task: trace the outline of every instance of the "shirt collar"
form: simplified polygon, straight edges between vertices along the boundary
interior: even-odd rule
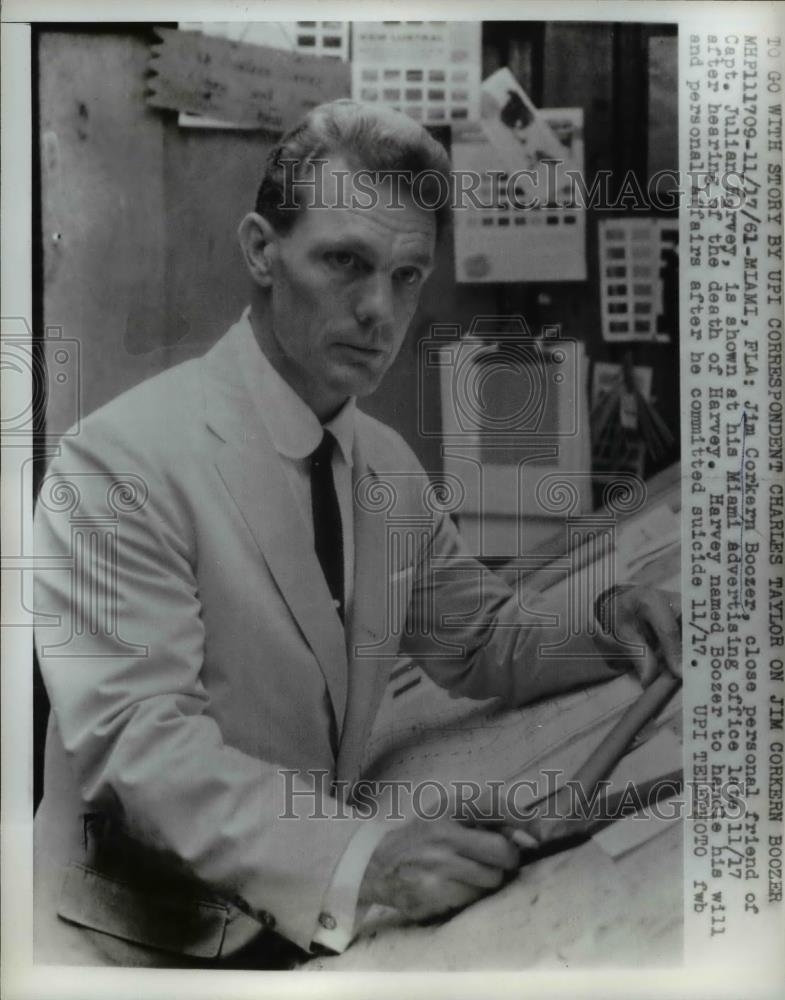
[[[249,335],[253,340],[256,349],[253,355],[255,360],[254,370],[250,373],[252,383],[258,389],[261,414],[276,450],[282,456],[293,459],[304,459],[314,451],[321,441],[324,429],[329,429],[336,439],[341,453],[348,466],[352,467],[352,456],[356,402],[351,396],[334,417],[323,426],[315,414],[275,369],[259,346],[253,331],[249,306],[242,315]]]

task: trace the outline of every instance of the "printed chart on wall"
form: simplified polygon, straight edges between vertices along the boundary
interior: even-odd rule
[[[457,282],[574,281],[586,279],[585,210],[572,203],[571,174],[583,171],[583,108],[536,109],[511,72],[505,68],[490,76],[482,85],[482,119],[476,124],[454,129],[453,163],[463,195],[454,214],[455,274]]]
[[[664,311],[664,291],[663,274],[668,262],[667,255],[677,253],[678,227],[672,220],[652,218],[622,218],[611,220],[601,220],[598,228],[599,236],[600,282],[603,338],[607,341],[642,341],[667,343],[671,340],[668,333],[660,329],[659,319]]]
[[[352,26],[352,96],[357,101],[388,105],[425,124],[435,125],[476,120],[479,116],[480,84],[480,22],[359,22]]]

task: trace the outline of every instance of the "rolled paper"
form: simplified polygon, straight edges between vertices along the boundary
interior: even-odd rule
[[[582,787],[585,800],[589,802],[598,783],[610,775],[642,727],[655,716],[673,695],[681,683],[680,679],[664,671],[646,688],[642,694],[625,712],[577,772],[571,783]],[[586,829],[578,824],[579,817],[568,815],[574,796],[568,787],[564,786],[547,799],[543,799],[532,807],[534,814],[530,817],[505,815],[503,821],[506,826],[523,831],[543,845],[568,834],[580,834]]]

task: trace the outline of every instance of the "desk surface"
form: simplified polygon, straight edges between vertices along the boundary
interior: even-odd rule
[[[682,961],[682,826],[677,820],[663,833],[615,861],[593,841],[543,859],[521,869],[516,879],[492,896],[486,897],[441,925],[424,926],[403,925],[394,914],[370,922],[352,946],[342,955],[314,960],[307,968],[346,971],[468,970],[489,969],[563,969],[579,967],[669,967]]]
[[[683,917],[682,824],[674,820],[661,834],[614,860],[593,840],[526,865],[502,890],[485,898],[443,923],[426,926],[406,924],[394,911],[378,909],[368,916],[357,939],[343,955],[312,960],[307,969],[376,970],[563,969],[577,967],[667,967],[681,963]],[[679,508],[678,467],[673,467],[649,485],[649,506],[666,501],[673,511]],[[678,570],[680,554],[671,550],[651,564],[636,582],[658,584]]]

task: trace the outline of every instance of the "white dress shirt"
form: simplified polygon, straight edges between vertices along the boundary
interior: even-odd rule
[[[331,420],[322,425],[314,413],[288,384],[259,349],[259,366],[252,376],[259,389],[260,411],[302,514],[303,525],[313,542],[309,457],[321,441],[325,429],[329,429],[339,445],[333,450],[332,469],[341,517],[343,536],[345,608],[350,609],[353,595],[354,567],[354,518],[352,492],[352,478],[355,411],[355,399],[351,397]],[[360,885],[368,863],[381,838],[390,828],[369,820],[353,836],[336,869],[323,899],[319,924],[312,941],[338,952],[343,951],[351,941],[360,917],[357,902]],[[250,320],[250,310],[244,312],[249,336],[255,339]]]

